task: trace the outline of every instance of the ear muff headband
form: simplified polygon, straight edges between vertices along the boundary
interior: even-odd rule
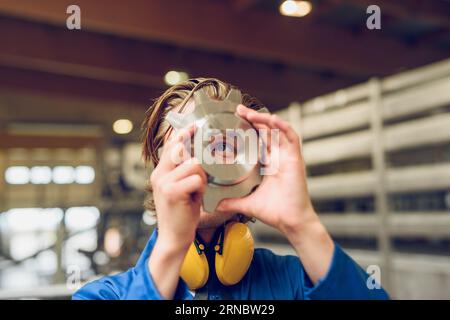
[[[217,277],[221,283],[227,286],[233,285],[237,283],[243,278],[249,267],[253,258],[254,246],[254,242],[250,231],[247,225],[239,222],[233,222],[226,225],[224,229],[220,231],[214,250],[216,251],[215,258],[215,269]],[[208,261],[204,252],[205,246],[196,239],[189,249],[182,266],[180,275],[191,290],[199,289],[205,285],[209,276],[209,268]]]

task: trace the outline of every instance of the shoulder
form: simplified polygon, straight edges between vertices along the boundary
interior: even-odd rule
[[[300,276],[303,272],[303,268],[302,264],[300,260],[297,256],[291,255],[277,255],[272,251],[268,249],[264,248],[256,248],[254,253],[254,257],[252,263],[256,268],[268,273],[276,272],[279,274],[284,274],[288,277],[293,277]]]
[[[122,291],[126,288],[134,273],[134,269],[130,267],[130,269],[124,272],[113,275],[104,276],[96,280],[86,283],[85,285],[75,292],[72,298],[76,300],[95,300],[108,299],[106,300],[120,299],[122,295]]]
[[[254,255],[248,275],[250,286],[255,291],[264,291],[273,299],[296,299],[302,297],[303,275],[304,274],[303,267],[298,257],[291,255],[278,255],[266,248],[258,248],[254,250]]]
[[[286,266],[302,267],[300,259],[296,256],[292,255],[277,255],[272,251],[266,248],[256,248],[254,254],[254,260],[259,262],[270,263],[277,267],[285,265]]]

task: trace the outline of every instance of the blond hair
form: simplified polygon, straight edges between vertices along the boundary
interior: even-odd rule
[[[179,113],[183,112],[187,103],[192,97],[194,92],[201,88],[205,88],[211,99],[224,100],[232,88],[238,89],[238,88],[220,80],[212,78],[194,78],[173,86],[166,90],[160,97],[156,98],[145,114],[145,118],[142,124],[142,154],[146,165],[150,165],[155,168],[159,161],[159,156],[158,149],[163,146],[165,137],[171,132],[172,128],[165,119],[168,112],[180,106]],[[256,98],[246,93],[242,93],[242,104],[252,109],[258,110],[265,106]],[[152,193],[152,189],[149,182],[146,187],[147,197],[143,205],[147,210],[154,211],[155,209]]]

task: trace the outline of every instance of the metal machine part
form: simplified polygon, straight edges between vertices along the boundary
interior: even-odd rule
[[[235,89],[231,89],[226,98],[222,101],[211,99],[205,89],[199,89],[193,93],[195,106],[193,113],[185,113],[169,112],[166,119],[176,130],[195,124],[196,128],[193,139],[193,154],[200,162],[208,177],[208,181],[203,198],[203,208],[206,212],[213,213],[220,201],[226,198],[238,198],[248,195],[261,183],[262,179],[260,172],[260,153],[258,133],[250,123],[235,114],[237,105],[242,103],[241,92]],[[215,156],[217,148],[211,147],[216,139],[227,145],[227,141],[232,140],[232,150],[225,154],[221,151],[222,158]],[[258,112],[269,112],[265,107]]]

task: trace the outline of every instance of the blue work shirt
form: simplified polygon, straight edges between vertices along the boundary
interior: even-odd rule
[[[291,255],[285,256],[278,256],[267,249],[259,248],[255,249],[254,256],[248,271],[241,281],[236,285],[225,287],[213,279],[208,280],[208,299],[213,300],[227,299],[248,300],[284,299],[289,300],[338,299],[388,299],[387,293],[382,289],[369,289],[367,283],[369,275],[342,250],[336,243],[331,264],[327,274],[314,285],[307,275],[299,258]],[[105,277],[87,284],[74,293],[72,299],[109,299],[158,300],[163,298],[155,285],[147,266],[147,262],[157,237],[157,231],[155,230],[143,251],[136,265],[125,272]],[[180,277],[174,299],[179,300],[192,300],[194,296]]]

